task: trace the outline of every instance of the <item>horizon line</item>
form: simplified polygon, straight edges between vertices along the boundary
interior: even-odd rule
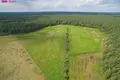
[[[22,11],[24,12],[20,11],[15,11],[17,12],[14,11],[10,11],[13,12],[18,13],[22,12],[22,13],[27,12],[31,13],[29,12],[47,12],[45,13],[50,12],[68,12],[69,13],[70,12],[75,13],[73,12],[81,13],[79,12],[91,13],[120,13],[120,12],[116,12],[118,11],[114,12],[110,11],[112,12],[99,12],[95,11],[97,12],[94,12],[90,11],[92,12],[86,11]],[[7,11],[5,12],[0,12],[1,13],[7,13]]]

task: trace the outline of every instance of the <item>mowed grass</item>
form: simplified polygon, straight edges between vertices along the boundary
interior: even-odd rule
[[[72,27],[68,28],[70,29],[70,34],[69,32],[70,36],[70,42],[71,40],[70,46],[70,50],[71,54],[78,54],[82,53],[99,52],[101,49],[101,34],[99,30],[91,28],[81,27],[77,26],[76,27]]]
[[[101,36],[100,36],[101,34],[97,29],[81,27],[80,26],[62,25],[56,25],[58,26],[47,27],[39,31],[27,34],[16,35],[18,40],[20,40],[27,50],[36,63],[40,68],[47,80],[63,80],[63,78],[64,72],[63,74],[64,68],[64,64],[65,46],[65,38],[66,28],[69,28],[70,32],[69,35],[70,33],[69,39],[70,37],[70,54],[73,54],[72,56],[74,56],[74,54],[83,54],[81,53],[97,52],[101,50]],[[72,76],[70,80],[78,80],[74,78],[79,74],[74,71],[72,71],[71,76]],[[73,65],[70,64],[70,69],[74,69],[75,63],[71,64]],[[69,61],[73,61],[78,59],[76,58],[70,58],[71,60]],[[86,79],[86,76],[83,76],[84,80]]]

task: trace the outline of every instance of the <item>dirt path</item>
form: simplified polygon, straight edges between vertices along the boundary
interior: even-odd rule
[[[41,73],[39,69],[30,56],[27,52],[19,43],[20,42],[14,41],[13,42],[9,42],[5,48],[1,51],[0,52],[0,80],[45,80],[45,79]]]

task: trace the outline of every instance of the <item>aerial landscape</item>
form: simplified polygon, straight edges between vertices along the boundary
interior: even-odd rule
[[[17,2],[16,0],[12,3],[3,0],[0,4],[0,80],[120,80],[120,23],[120,12],[118,9],[120,2],[117,0],[112,1],[103,0],[104,1],[108,1],[103,3],[102,4],[102,0],[97,1],[100,3],[96,3],[96,7],[93,11],[90,7],[85,11],[73,10],[76,5],[78,1],[82,3],[78,3],[85,6],[89,4],[93,4],[96,0],[85,0],[86,2],[79,0],[72,1],[72,0],[68,1],[68,0],[64,3],[64,0],[60,4],[60,1],[58,0],[59,4],[56,8],[50,7],[47,0],[43,1],[38,1],[38,0],[30,2],[19,1]],[[101,6],[103,4],[110,5],[112,7],[102,9],[99,7],[97,5]],[[32,4],[36,2],[36,6],[46,2],[46,5],[40,5],[44,8],[37,8]],[[25,8],[26,5],[31,5],[34,7]],[[111,4],[118,5],[113,9]],[[72,9],[67,8],[74,2],[72,6],[71,5]],[[51,4],[57,2],[53,0]],[[83,6],[78,6],[84,10]],[[65,3],[70,2],[69,6]],[[6,5],[11,7],[5,8]],[[14,8],[11,4],[15,4]],[[39,9],[44,10],[39,12]],[[64,5],[64,7],[58,7]],[[92,10],[90,12],[88,9]],[[96,11],[99,9],[101,11]]]

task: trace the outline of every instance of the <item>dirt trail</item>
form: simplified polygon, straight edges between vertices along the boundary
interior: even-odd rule
[[[45,79],[41,73],[39,69],[33,60],[27,52],[19,43],[20,42],[14,41],[13,42],[9,42],[5,48],[1,51],[0,52],[0,80],[45,80]]]

